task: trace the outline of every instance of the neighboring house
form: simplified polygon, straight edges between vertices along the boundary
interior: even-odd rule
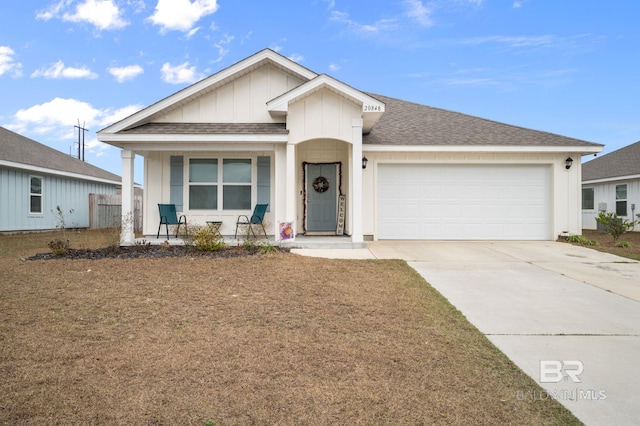
[[[270,203],[266,218],[271,233],[278,239],[290,233],[279,233],[281,225],[292,224],[292,235],[348,234],[355,244],[371,239],[536,240],[554,240],[560,232],[581,232],[580,167],[581,156],[602,151],[602,145],[487,120],[360,91],[327,75],[317,74],[267,48],[98,132],[98,139],[123,149],[123,215],[129,209],[132,190],[134,157],[141,154],[145,160],[144,235],[155,235],[159,222],[157,203],[175,203],[191,223],[222,221],[222,234],[233,234],[238,214],[250,214],[255,203]],[[133,244],[132,229],[122,229],[122,244]]]
[[[582,213],[584,229],[598,229],[596,217],[600,211],[607,212],[614,212],[630,221],[640,219],[640,141],[587,162],[582,165]],[[640,226],[636,226],[635,230],[640,230]]]
[[[1,127],[0,128],[0,231],[22,231],[55,229],[59,224],[58,205],[66,216],[66,227],[89,227],[89,193],[116,194],[121,184],[120,177]],[[67,213],[73,209],[72,215]]]

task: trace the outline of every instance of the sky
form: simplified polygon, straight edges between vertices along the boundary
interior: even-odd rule
[[[541,130],[605,145],[603,154],[640,141],[640,1],[560,0],[370,0],[366,1],[328,0],[237,1],[225,0],[0,0],[0,125],[63,152],[77,156],[78,125],[85,128],[85,161],[114,173],[121,175],[120,149],[98,142],[95,132],[267,47],[318,73],[325,73],[357,89],[537,130]],[[135,180],[143,185],[141,157],[136,158]]]

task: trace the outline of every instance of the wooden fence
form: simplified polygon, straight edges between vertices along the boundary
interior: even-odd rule
[[[100,228],[121,227],[121,195],[99,194],[89,194],[89,202],[90,228]],[[142,232],[142,196],[136,195],[134,198],[134,217],[132,218],[134,223],[134,232]]]

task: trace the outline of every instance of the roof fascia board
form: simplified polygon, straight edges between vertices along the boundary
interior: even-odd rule
[[[0,166],[8,167],[25,171],[31,173],[39,173],[60,176],[69,178],[110,184],[117,185],[121,185],[120,181],[113,180],[85,175],[76,173],[68,172],[37,166],[30,165],[2,160],[0,160]]]
[[[273,99],[267,103],[268,111],[284,113],[288,112],[289,103],[294,99],[317,90],[323,86],[327,86],[350,97],[362,103],[363,108],[363,112],[372,112],[381,113],[385,111],[385,104],[382,102],[362,92],[325,74],[322,74],[290,91]]]
[[[100,140],[104,142],[125,143],[173,143],[177,142],[182,143],[194,142],[199,143],[233,143],[244,142],[281,143],[286,143],[288,140],[288,134],[275,135],[271,134],[172,134],[138,134],[134,135],[118,134],[104,134]]]
[[[637,179],[640,179],[640,174],[639,174],[634,175],[620,176],[604,178],[590,180],[586,180],[582,182],[583,185],[588,184],[592,184],[607,183],[619,181],[625,181]]]
[[[169,151],[174,152],[263,152],[271,152],[275,150],[276,143],[206,143],[188,143],[179,145],[162,143],[141,144],[137,143],[125,143],[118,146],[123,149],[129,149],[143,156],[147,156],[151,152],[165,152]]]
[[[363,144],[363,151],[372,152],[493,152],[491,153],[500,152],[511,153],[515,152],[532,153],[584,153],[588,154],[600,152],[603,147],[565,146],[560,146],[556,147],[550,146],[510,146],[484,145],[480,146],[460,145],[420,145],[416,146],[410,145],[381,145]]]
[[[128,117],[103,129],[98,132],[99,140],[101,134],[107,134],[116,133],[133,126],[151,116],[167,108],[172,105],[192,96],[205,88],[224,80],[245,69],[253,66],[263,61],[269,60],[307,79],[317,78],[317,74],[289,59],[269,49],[265,49],[233,65],[199,81],[172,95],[156,103],[151,105]]]

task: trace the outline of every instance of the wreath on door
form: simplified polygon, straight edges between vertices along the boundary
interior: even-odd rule
[[[319,193],[323,193],[327,191],[329,188],[329,182],[326,178],[322,176],[319,176],[314,179],[313,184],[312,184],[315,191]]]

